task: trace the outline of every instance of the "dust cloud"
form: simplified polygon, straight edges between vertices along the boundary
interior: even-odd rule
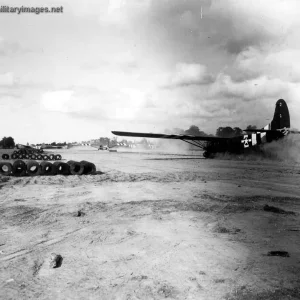
[[[153,149],[133,148],[123,147],[119,146],[117,149],[118,152],[147,153],[155,153],[174,154],[190,155],[196,152],[197,152],[198,155],[198,152],[202,153],[202,150],[189,144],[179,140],[161,140],[156,143],[154,148]]]
[[[300,163],[300,155],[299,151],[300,147],[300,135],[296,134],[289,134],[288,136],[282,139],[263,145],[262,150],[263,155],[268,158],[272,159],[276,159],[282,161],[291,162],[295,162]]]
[[[163,140],[159,143],[159,147],[156,149],[162,152],[177,154],[190,154],[191,152],[191,148],[192,146],[187,143],[183,141],[177,140]]]
[[[286,137],[263,145],[258,149],[253,149],[249,148],[246,152],[241,154],[219,153],[215,156],[220,159],[225,159],[232,160],[230,159],[239,160],[244,160],[249,161],[247,160],[260,161],[265,160],[286,162],[295,163],[300,163],[300,155],[299,151],[300,147],[300,135],[294,134],[290,134]]]

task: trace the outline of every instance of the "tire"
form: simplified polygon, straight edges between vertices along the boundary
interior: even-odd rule
[[[24,154],[20,153],[18,156],[18,159],[22,159],[20,160],[24,159]]]
[[[5,162],[1,162],[0,165],[0,174],[3,175],[7,175],[5,176],[11,175],[12,171],[12,167],[11,163]]]
[[[24,156],[24,159],[28,160],[29,159],[30,159],[29,153],[28,155],[27,152]]]
[[[2,159],[4,160],[8,160],[9,158],[9,154],[2,154]]]
[[[56,175],[56,166],[49,162],[45,161],[44,161],[40,163],[41,171],[41,175],[46,176],[51,176]]]
[[[62,158],[63,157],[59,154],[56,154],[55,156],[55,160],[61,160]]]
[[[84,166],[79,163],[80,162],[72,161],[73,160],[67,162],[68,166],[69,164],[70,169],[70,173],[73,175],[82,175],[84,170]]]
[[[36,154],[32,154],[31,157],[32,160],[36,160],[37,159],[37,155]]]
[[[27,174],[30,176],[39,176],[41,173],[41,167],[38,162],[34,161],[31,161],[27,162],[26,166]]]
[[[96,172],[96,167],[93,163],[86,161],[81,161],[80,164],[83,165],[84,169],[83,174],[86,175],[95,174]]]
[[[12,168],[12,173],[13,175],[18,177],[23,176],[27,175],[26,174],[26,165],[24,161],[22,160],[17,160],[13,163]]]
[[[55,159],[55,155],[54,154],[50,154],[49,156],[49,160],[54,160]]]
[[[27,153],[25,149],[20,149],[19,152],[20,154],[25,155]]]
[[[53,165],[55,165],[56,169],[58,175],[70,175],[70,167],[67,163],[61,162],[54,162]]]
[[[11,160],[12,159],[14,160],[18,158],[18,155],[15,153],[14,152],[11,156]]]
[[[48,155],[44,155],[43,154],[42,159],[46,161],[47,160],[49,160],[49,156]]]
[[[37,160],[43,160],[43,156],[40,154],[37,155]]]

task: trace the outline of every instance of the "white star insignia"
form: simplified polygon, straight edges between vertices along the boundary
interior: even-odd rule
[[[240,142],[244,144],[244,148],[250,147],[249,146],[249,142],[251,142],[251,139],[248,138],[248,135],[245,135],[243,140]]]

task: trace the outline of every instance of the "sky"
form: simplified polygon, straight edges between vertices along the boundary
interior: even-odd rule
[[[9,7],[63,7],[63,12],[54,14],[16,13],[0,13],[0,136],[12,136],[17,143],[68,142],[95,139],[103,136],[112,137],[111,130],[163,133],[165,129],[179,128],[186,129],[193,124],[205,132],[214,134],[219,126],[228,126],[244,128],[248,125],[265,126],[273,117],[276,101],[281,98],[285,99],[290,110],[292,128],[300,128],[300,19],[298,15],[300,8],[300,0],[263,0],[257,1],[231,0],[54,0],[46,2],[39,0],[16,1],[10,0]]]

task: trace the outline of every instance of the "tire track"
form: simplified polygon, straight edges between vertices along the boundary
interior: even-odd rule
[[[19,257],[30,253],[35,251],[41,247],[38,246],[48,246],[53,245],[66,240],[75,233],[79,231],[80,231],[93,226],[89,225],[91,226],[85,226],[85,227],[74,230],[65,234],[64,235],[54,239],[48,240],[42,240],[37,243],[34,245],[32,245],[30,249],[22,249],[14,252],[0,259],[0,261],[8,261]]]

